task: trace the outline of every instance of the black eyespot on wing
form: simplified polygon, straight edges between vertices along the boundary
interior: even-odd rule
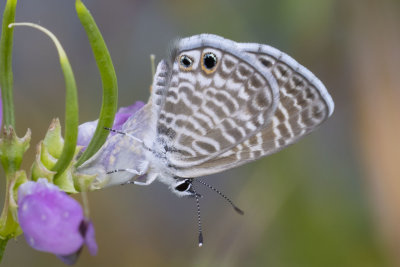
[[[189,69],[191,68],[193,63],[193,58],[192,60],[189,56],[185,55],[182,55],[180,58],[180,66],[184,69]]]
[[[209,53],[205,53],[203,57],[203,64],[206,69],[210,70],[214,68],[217,64],[217,56],[214,54],[210,52]]]

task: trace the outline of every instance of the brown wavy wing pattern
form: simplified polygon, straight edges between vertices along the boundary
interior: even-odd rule
[[[189,71],[181,70],[178,60],[173,63],[171,79],[157,124],[157,138],[154,150],[165,154],[168,166],[175,169],[189,168],[223,153],[258,132],[267,125],[276,107],[278,94],[276,82],[271,75],[258,71],[260,64],[253,58],[246,55],[240,57],[217,48],[204,46],[178,53],[178,57],[183,54],[190,56],[194,61],[193,65]],[[216,69],[211,73],[205,71],[201,64],[202,55],[210,52],[214,53],[218,59]]]
[[[312,131],[332,114],[334,107],[332,99],[324,86],[313,74],[290,57],[276,49],[265,45],[253,44],[241,44],[242,49],[258,59],[263,64],[262,71],[273,74],[277,81],[279,89],[280,101],[274,115],[268,126],[253,136],[229,150],[219,155],[212,159],[197,165],[189,169],[183,168],[177,171],[177,175],[183,177],[193,177],[215,173],[238,166],[243,164],[274,153],[295,142],[299,139]]]

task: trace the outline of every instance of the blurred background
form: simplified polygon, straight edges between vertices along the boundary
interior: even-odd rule
[[[217,34],[236,41],[266,43],[286,52],[312,71],[325,83],[337,106],[333,116],[316,131],[296,144],[274,155],[236,169],[203,179],[220,189],[245,211],[245,216],[238,216],[225,201],[205,187],[197,189],[205,196],[201,201],[205,245],[197,248],[197,228],[195,200],[173,196],[163,184],[155,183],[148,187],[122,186],[89,193],[91,216],[95,225],[100,254],[92,258],[85,249],[75,266],[185,266],[400,266],[400,74],[400,2],[387,0],[283,0],[279,1],[253,0],[205,0],[199,1],[177,0],[166,1],[142,0],[85,0],[103,34],[113,59],[119,82],[119,106],[127,106],[138,100],[148,100],[151,77],[149,55],[154,52],[158,61],[166,56],[166,49],[172,39],[206,32]],[[46,36],[32,29],[18,27],[15,31],[14,73],[17,132],[21,137],[29,127],[33,132],[31,145],[22,166],[28,171],[34,158],[35,146],[43,137],[53,117],[64,117],[64,83],[55,48]],[[73,0],[18,0],[16,20],[38,23],[56,34],[65,48],[75,73],[79,92],[80,122],[97,119],[101,102],[101,81],[86,36],[75,13]],[[9,243],[1,266],[64,266],[55,256],[30,249],[22,236]],[[0,13],[4,10],[5,1],[0,2]],[[4,189],[2,185],[0,193],[3,202]]]

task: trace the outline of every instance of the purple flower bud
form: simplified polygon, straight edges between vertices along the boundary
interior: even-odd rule
[[[138,101],[133,104],[127,107],[121,107],[116,114],[113,125],[112,129],[120,130],[128,118],[133,115],[145,105],[145,103],[141,101]],[[78,139],[77,143],[78,145],[86,147],[89,143],[94,133],[97,126],[98,120],[87,122],[80,125],[78,131]]]
[[[121,107],[116,114],[114,121],[113,128],[118,130],[122,129],[122,125],[126,122],[127,119],[133,115],[142,108],[145,104],[144,102],[140,101],[136,101],[134,104],[126,107]]]
[[[23,184],[19,187],[18,194],[18,219],[27,241],[29,245],[38,250],[68,257],[70,255],[78,254],[84,244],[87,244],[91,254],[97,254],[97,246],[94,235],[94,229],[92,224],[85,219],[83,211],[79,203],[74,199],[54,185],[49,183],[46,179],[41,178],[36,182],[30,181]]]
[[[80,231],[84,236],[85,234],[85,242],[87,246],[89,251],[91,255],[96,255],[98,250],[97,244],[95,240],[95,236],[93,224],[89,221],[83,221],[80,226]],[[57,255],[59,259],[60,259],[65,263],[70,265],[74,264],[77,260],[79,256],[82,249],[82,246],[79,250],[72,254],[66,255]]]
[[[80,228],[81,232],[81,233],[85,238],[85,243],[91,255],[96,255],[98,250],[98,247],[96,242],[95,235],[94,227],[91,221],[84,221]]]

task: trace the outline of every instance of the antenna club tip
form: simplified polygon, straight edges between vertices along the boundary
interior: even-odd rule
[[[244,215],[244,211],[238,208],[239,207],[234,207],[235,211],[241,215]]]
[[[198,246],[201,247],[203,246],[203,237],[202,233],[199,233],[199,241]]]

